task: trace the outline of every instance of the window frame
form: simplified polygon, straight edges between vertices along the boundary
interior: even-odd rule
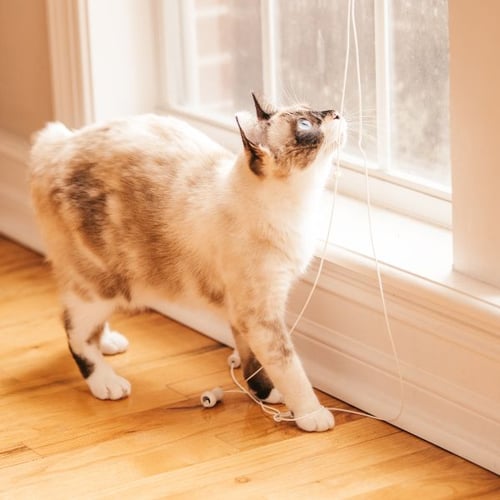
[[[387,25],[389,17],[388,0],[373,0],[375,8],[376,91],[377,97],[377,129],[379,160],[376,168],[369,168],[368,182],[372,204],[446,228],[451,229],[451,194],[430,183],[424,184],[414,182],[410,177],[389,174],[390,142],[390,82],[388,58],[390,49]],[[160,68],[159,104],[156,109],[160,112],[179,116],[218,140],[236,152],[240,147],[239,137],[233,120],[222,117],[218,118],[178,105],[176,75],[183,73],[191,99],[196,99],[198,79],[194,76],[196,72],[193,62],[196,58],[195,41],[191,23],[185,19],[193,16],[193,0],[155,0],[156,16],[159,45],[158,64]],[[271,102],[277,102],[277,54],[275,30],[276,3],[272,0],[261,0],[261,23],[263,91]],[[362,159],[343,153],[341,159],[342,176],[337,188],[341,194],[365,200],[367,191],[365,169]],[[188,65],[181,65],[179,59],[191,61]],[[179,58],[178,40],[182,46]]]

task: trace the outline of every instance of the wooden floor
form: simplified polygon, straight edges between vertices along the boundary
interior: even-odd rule
[[[353,498],[408,499],[467,498],[500,498],[500,480],[497,476],[389,425],[366,418],[337,414],[335,430],[321,434],[305,434],[291,424],[276,424],[241,394],[228,393],[223,403],[208,411],[197,404],[201,392],[215,386],[232,387],[226,364],[229,349],[158,314],[148,313],[131,317],[117,316],[112,326],[128,335],[131,345],[129,352],[111,359],[111,363],[132,382],[132,396],[119,402],[99,401],[90,396],[67,350],[56,293],[49,269],[41,257],[5,239],[0,240],[0,498],[24,499],[123,498]],[[343,405],[334,399],[320,395],[326,405]]]

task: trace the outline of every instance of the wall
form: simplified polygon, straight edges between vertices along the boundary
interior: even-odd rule
[[[0,129],[21,137],[28,139],[32,132],[42,127],[52,116],[52,102],[46,14],[45,2],[41,0],[0,0]]]
[[[500,166],[498,114],[500,110],[500,66],[498,62],[500,3],[496,0],[483,0],[476,2],[465,0],[453,0],[450,4],[449,14],[450,32],[450,58],[451,130],[453,175],[453,220],[461,223],[454,226],[454,262],[456,270],[499,287],[500,283],[500,268],[498,264],[498,249],[500,245],[500,224],[492,224],[489,214],[500,214],[500,198],[498,194],[498,183],[489,180],[497,178]],[[474,182],[470,182],[471,168],[474,172]],[[466,147],[455,147],[462,144]]]
[[[36,248],[41,248],[40,239],[34,225],[27,181],[26,166],[28,158],[30,136],[47,122],[53,119],[53,110],[46,2],[42,0],[0,0],[0,232],[8,235],[12,238]]]

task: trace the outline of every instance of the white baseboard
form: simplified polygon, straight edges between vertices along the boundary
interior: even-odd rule
[[[40,235],[34,219],[34,215],[30,199],[29,192],[27,165],[29,153],[29,142],[25,139],[11,134],[0,129],[0,232],[17,241],[39,252],[43,250],[43,246]]]
[[[500,469],[500,310],[463,294],[394,270],[384,269],[385,292],[392,330],[400,362],[403,381],[403,410],[395,425],[498,473]],[[309,307],[295,334],[295,342],[310,376],[315,386],[375,415],[390,419],[398,413],[401,398],[397,368],[383,319],[377,282],[372,269],[360,262],[360,256],[338,250],[336,261],[326,263],[317,289]],[[298,286],[290,300],[290,311],[299,311],[315,274],[314,264],[308,275]]]
[[[404,396],[403,412],[394,425],[495,472],[499,472],[498,420],[489,418],[483,410],[487,410],[488,401],[484,401],[483,406],[474,406],[464,397],[461,402],[455,402],[456,397],[452,385],[437,379],[422,377],[418,370],[405,369]],[[295,339],[295,343],[313,384],[317,388],[376,416],[389,420],[398,413],[399,403],[399,385],[396,378],[336,349],[316,342],[306,335],[299,333]],[[449,386],[451,397],[441,395],[443,387]]]
[[[495,472],[500,473],[500,312],[494,307],[460,293],[384,267],[385,288],[393,332],[401,364],[404,387],[403,411],[396,425]],[[380,308],[380,299],[373,272],[360,256],[338,249],[331,262],[326,263],[319,286],[294,335],[294,341],[315,386],[370,413],[387,418],[398,414],[400,393],[397,371]],[[0,131],[0,232],[38,251],[43,249],[34,220],[26,180],[27,142]],[[232,344],[229,329],[208,315],[169,307],[158,307],[165,313],[224,343]],[[315,269],[313,264],[309,273],[294,289],[289,304],[289,323],[293,322],[310,288]]]

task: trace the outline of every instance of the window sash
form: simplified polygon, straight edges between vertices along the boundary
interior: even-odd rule
[[[447,228],[451,228],[451,195],[441,187],[397,173],[391,172],[391,96],[390,59],[389,0],[374,0],[375,16],[376,83],[378,163],[368,162],[370,197],[374,204]],[[215,117],[193,109],[199,101],[199,80],[197,67],[196,34],[194,19],[195,13],[194,0],[160,0],[160,5],[157,28],[162,42],[158,59],[162,67],[160,87],[160,111],[178,115],[235,151],[240,150],[240,142],[233,120],[225,117]],[[261,0],[261,26],[263,91],[272,103],[278,101],[278,55],[276,41],[277,12],[275,0]],[[362,158],[342,153],[341,164],[343,173],[338,192],[363,200],[366,196],[365,166]],[[192,103],[193,107],[179,105],[179,84],[177,77],[181,73],[185,82],[182,90],[186,102]],[[179,38],[181,42],[180,53],[178,45]]]

